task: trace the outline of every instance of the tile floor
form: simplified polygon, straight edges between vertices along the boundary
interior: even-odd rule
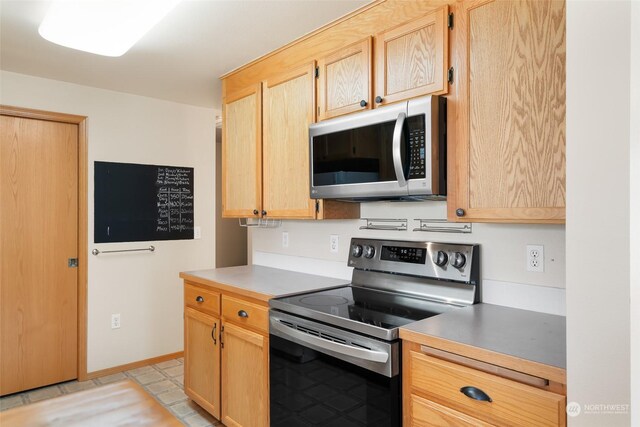
[[[35,402],[96,387],[128,378],[137,382],[159,402],[173,413],[185,426],[196,427],[223,426],[186,396],[183,391],[183,358],[178,358],[155,364],[82,382],[72,381],[14,394],[0,398],[0,411]]]

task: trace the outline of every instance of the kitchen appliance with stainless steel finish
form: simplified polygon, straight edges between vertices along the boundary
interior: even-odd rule
[[[358,113],[343,116],[313,124],[309,127],[310,157],[310,198],[328,198],[357,200],[368,199],[443,199],[446,193],[446,98],[430,95]]]
[[[400,377],[401,345],[398,335],[398,327],[479,301],[479,245],[352,238],[348,265],[354,268],[350,285],[274,299],[270,303],[270,344],[271,426],[316,425],[401,426],[401,394]]]

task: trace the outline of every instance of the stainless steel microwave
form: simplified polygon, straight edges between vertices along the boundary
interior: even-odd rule
[[[446,99],[438,96],[427,96],[310,125],[310,198],[349,199],[353,200],[406,198],[411,199],[443,198],[446,194]]]

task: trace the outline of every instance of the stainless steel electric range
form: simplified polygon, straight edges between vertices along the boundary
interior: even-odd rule
[[[270,418],[272,427],[337,426],[401,426],[401,346],[397,330],[403,325],[475,303],[479,301],[479,246],[474,245],[353,238],[347,265],[354,267],[351,285],[270,300]]]

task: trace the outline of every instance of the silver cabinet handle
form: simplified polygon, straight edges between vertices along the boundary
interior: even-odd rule
[[[398,183],[401,188],[407,185],[406,180],[404,176],[404,172],[401,159],[401,138],[403,129],[406,117],[406,113],[399,113],[396,122],[394,129],[392,144],[392,152],[394,168]]]
[[[249,314],[244,310],[239,310],[237,314],[239,315],[237,316],[244,318],[248,318],[249,316]]]
[[[334,342],[298,331],[282,324],[276,319],[271,319],[271,326],[283,334],[291,337],[295,339],[317,347],[333,351],[340,354],[374,362],[386,363],[390,355],[385,352],[369,350],[344,344]]]

